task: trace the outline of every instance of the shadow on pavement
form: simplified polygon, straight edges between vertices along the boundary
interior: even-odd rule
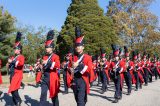
[[[5,105],[3,106],[13,106],[14,104],[12,100],[12,97],[10,96],[6,93],[4,93],[4,96],[0,98],[0,102],[2,102],[4,100],[5,101]]]
[[[38,106],[39,104],[39,102],[38,101],[33,99],[27,95],[24,95],[25,100],[24,103],[28,106]]]
[[[40,85],[38,86],[34,84],[28,84],[28,86],[32,86],[32,87],[36,88],[40,87]]]
[[[28,106],[39,106],[39,101],[38,101],[34,99],[33,99],[27,95],[24,95],[25,100],[24,103]],[[52,106],[52,104],[47,101],[46,100],[46,104],[44,105],[48,106]]]
[[[109,97],[97,94],[90,93],[89,95],[91,96],[95,96],[100,97],[104,99],[108,99],[106,100],[113,102],[115,100],[114,97]]]

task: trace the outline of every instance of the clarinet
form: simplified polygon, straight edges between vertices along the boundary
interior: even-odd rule
[[[74,80],[74,74],[80,71],[77,69],[80,64],[81,63],[82,63],[84,55],[84,53],[77,62],[78,62],[78,66],[77,67],[73,67],[73,64],[72,66],[70,70],[71,70],[72,76],[73,78],[72,85],[75,85]],[[74,57],[72,57],[72,62],[74,62]]]
[[[115,77],[114,75],[115,79],[117,79],[117,74],[119,66],[119,60],[114,67],[113,69],[114,73]],[[116,67],[117,67],[117,68],[116,69]]]
[[[65,71],[68,67],[69,61],[66,61],[68,62],[64,65],[64,69]]]
[[[131,67],[130,65],[129,67],[129,61],[127,61],[126,66],[127,69],[125,70],[129,72]]]
[[[105,60],[104,62],[101,58],[100,60],[100,64],[99,62],[100,67],[100,71],[104,71],[103,70],[104,67],[103,67]]]
[[[14,70],[17,59],[18,56],[17,55],[9,65],[9,69],[11,70],[9,72],[12,76],[14,74]]]
[[[52,53],[48,59],[47,63],[44,65],[43,66],[43,70],[48,71],[46,70],[50,69],[51,65],[52,65],[51,58],[53,55]]]
[[[138,61],[134,62],[136,63],[134,67],[134,71],[137,72],[139,68],[138,64],[139,62]],[[138,62],[138,63],[137,63],[137,62]]]
[[[35,67],[36,71],[36,72],[40,72],[41,70],[41,64],[36,64],[36,69]]]
[[[74,50],[72,54],[71,56],[72,56],[71,64],[70,73],[71,71],[72,80],[71,85],[75,85],[74,80],[74,69],[73,65],[74,59]]]
[[[70,69],[71,73],[71,75],[73,79],[72,83],[74,83],[74,70],[73,66],[74,58],[74,54],[73,56],[74,52],[72,55],[72,62],[71,60],[72,64],[71,62],[72,65]]]

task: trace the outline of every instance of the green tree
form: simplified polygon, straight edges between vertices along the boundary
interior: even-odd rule
[[[3,66],[4,66],[7,60],[8,56],[12,54],[12,49],[13,51],[12,46],[13,48],[12,42],[12,38],[13,38],[12,34],[15,30],[15,28],[14,24],[16,20],[15,19],[8,11],[4,10],[2,6],[0,8],[0,60],[1,58],[3,62]]]
[[[157,26],[158,21],[156,16],[148,10],[149,7],[154,0],[110,0],[109,6],[108,7],[107,16],[111,17],[113,19],[116,31],[119,36],[124,40],[124,43],[128,45],[132,48],[134,48],[134,46],[145,41],[148,36],[154,35],[150,33],[153,32]],[[150,34],[152,35],[149,35]]]
[[[29,25],[24,25],[26,26],[20,25],[17,27],[17,31],[21,31],[23,35],[22,36],[23,50],[22,50],[26,60],[25,63],[30,64],[34,64],[36,62],[37,58],[38,57],[42,57],[45,53],[45,47],[44,45],[46,38],[47,31],[50,30],[50,29],[46,27],[41,27],[43,26],[39,27],[36,31],[33,26]],[[55,38],[59,35],[57,34],[56,34]],[[55,31],[55,32],[59,33],[56,31]]]
[[[160,56],[160,32],[157,30],[153,30],[149,32],[148,36],[144,38],[143,42],[141,42],[135,45],[135,47],[142,51],[145,50],[149,53],[153,55],[154,54],[156,53],[157,54]]]
[[[118,39],[116,35],[113,27],[113,23],[111,19],[105,16],[104,17],[103,11],[99,6],[97,0],[72,0],[72,2],[70,5],[70,6],[67,11],[68,15],[62,27],[62,29],[60,33],[62,37],[63,41],[62,39],[63,42],[59,44],[60,54],[62,56],[65,54],[68,49],[69,46],[73,46],[73,42],[75,37],[75,27],[78,26],[82,29],[82,32],[85,37],[85,51],[93,54],[97,51],[99,51],[99,48],[102,47],[106,48],[106,49],[109,53],[110,49],[110,44],[118,41]]]

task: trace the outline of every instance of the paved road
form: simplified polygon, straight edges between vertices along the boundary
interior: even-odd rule
[[[101,87],[95,86],[92,87],[90,95],[88,97],[88,101],[86,105],[87,106],[160,106],[160,79],[156,81],[154,81],[147,86],[143,86],[143,89],[141,89],[138,91],[134,91],[134,88],[136,87],[133,86],[132,94],[130,96],[126,95],[127,91],[125,85],[124,88],[123,93],[123,97],[121,101],[118,102],[120,103],[115,104],[111,102],[115,99],[113,97],[114,95],[114,86],[112,82],[109,86],[109,87],[108,91],[104,94],[100,94],[99,92]],[[22,106],[38,106],[40,94],[40,88],[36,88],[33,86],[26,86],[24,90],[22,89],[19,91],[23,101]],[[59,95],[60,106],[76,106],[76,105],[73,94],[71,88],[69,91],[69,94],[65,95],[61,92]],[[11,96],[6,93],[8,89],[9,88],[0,88],[4,93],[4,95],[0,100],[0,106],[13,106],[13,104]],[[45,106],[51,106],[51,102],[48,98],[48,105]],[[61,87],[61,90],[63,90],[63,84]],[[96,85],[96,81],[95,84]]]

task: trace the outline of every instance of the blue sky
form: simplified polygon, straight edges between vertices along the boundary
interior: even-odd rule
[[[71,2],[71,0],[0,0],[0,5],[3,5],[5,10],[8,10],[11,14],[17,18],[19,24],[20,23],[26,25],[32,25],[37,28],[39,26],[47,26],[47,27],[56,29],[60,31],[61,27],[64,23],[65,19],[67,15],[67,9],[69,6]],[[159,17],[159,21],[160,19],[160,11],[159,13],[160,7],[160,0],[156,0],[152,5],[150,8],[151,11]],[[108,0],[98,0],[100,7],[102,7],[106,12],[106,7],[108,4]]]

